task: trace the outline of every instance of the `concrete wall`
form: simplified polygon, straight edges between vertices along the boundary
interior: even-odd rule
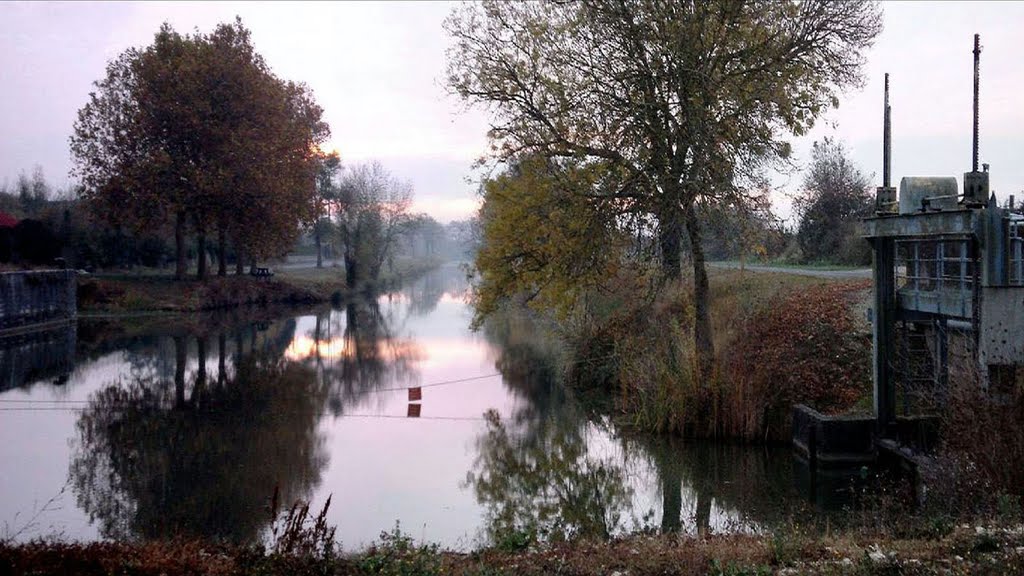
[[[1024,365],[1024,287],[985,287],[982,292],[981,332],[979,342],[979,359],[982,367],[990,364],[1007,365]]]
[[[77,307],[75,271],[71,270],[55,270],[53,271],[28,271],[0,273],[0,332],[8,331],[43,323],[75,320]]]
[[[793,409],[793,444],[797,451],[813,463],[825,466],[845,466],[873,461],[874,457],[874,431],[877,420],[872,416],[838,417],[824,415],[804,405],[796,405]]]

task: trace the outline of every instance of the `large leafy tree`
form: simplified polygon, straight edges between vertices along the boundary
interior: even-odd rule
[[[870,262],[870,252],[867,244],[859,237],[858,224],[860,219],[871,214],[873,207],[870,178],[861,171],[850,159],[842,143],[827,138],[814,144],[812,151],[812,160],[804,179],[803,192],[797,199],[795,205],[800,218],[797,237],[804,259],[812,261],[831,260],[852,264],[865,264]]]
[[[694,332],[702,381],[707,382],[714,358],[698,204],[743,199],[747,178],[788,156],[787,133],[803,134],[825,109],[836,104],[838,89],[860,81],[861,53],[881,30],[878,7],[866,1],[759,1],[663,2],[655,0],[582,0],[578,2],[487,2],[457,7],[445,25],[454,42],[449,52],[449,85],[468,102],[486,106],[494,120],[490,133],[495,157],[508,160],[524,152],[605,163],[617,170],[619,185],[605,193],[654,221],[663,274],[671,279],[680,276],[684,231],[692,256],[695,311]]]
[[[207,231],[216,228],[220,245],[220,273],[225,273],[225,244],[229,235],[238,249],[254,256],[268,255],[294,240],[299,224],[312,218],[316,146],[328,138],[329,130],[320,118],[322,113],[306,87],[276,78],[253,48],[249,31],[237,20],[231,24],[221,24],[210,34],[181,35],[164,23],[148,48],[127,50],[108,65],[106,77],[98,82],[86,105],[79,111],[71,141],[75,170],[83,185],[81,194],[114,223],[144,229],[172,218],[174,222],[177,254],[176,275],[183,278],[187,266],[185,243],[190,224],[197,234],[200,248],[199,275],[205,274],[205,240]]]
[[[478,274],[475,293],[475,324],[479,326],[485,317],[496,310],[501,302],[523,293],[529,302],[565,315],[579,296],[613,273],[623,238],[615,229],[614,221],[618,214],[614,200],[592,201],[584,194],[600,189],[607,176],[607,171],[597,164],[582,166],[570,161],[559,162],[539,156],[529,156],[516,161],[506,173],[484,182],[484,202],[480,211],[483,242],[474,260]]]

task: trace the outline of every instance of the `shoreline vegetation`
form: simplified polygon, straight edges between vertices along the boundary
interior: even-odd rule
[[[343,268],[337,267],[282,269],[269,278],[258,278],[247,275],[212,276],[202,280],[194,279],[176,280],[172,274],[163,272],[85,275],[78,275],[78,302],[79,316],[85,318],[160,313],[193,313],[255,306],[286,305],[305,305],[344,300],[358,294],[371,294],[388,290],[404,282],[414,279],[443,264],[437,259],[397,262],[391,271],[383,271],[376,282],[359,284],[355,289],[347,288]]]
[[[806,532],[796,528],[760,535],[635,534],[606,541],[585,540],[524,547],[515,541],[467,552],[446,550],[434,545],[418,543],[397,528],[381,534],[380,539],[362,552],[351,554],[338,552],[334,543],[320,540],[327,532],[306,525],[307,533],[286,535],[269,546],[246,546],[195,540],[78,543],[57,541],[36,541],[20,544],[0,543],[0,572],[7,574],[154,575],[172,576],[198,574],[225,576],[256,574],[429,576],[434,575],[529,575],[556,574],[586,576],[705,575],[721,576],[826,574],[831,575],[906,574],[1018,574],[1024,571],[1024,525],[987,526],[962,524],[937,533],[925,531],[893,535],[884,531]]]
[[[544,339],[534,352],[537,358],[547,358],[567,384],[578,392],[607,396],[617,422],[640,432],[669,433],[691,438],[774,443],[789,442],[792,405],[803,403],[829,415],[870,410],[871,390],[870,358],[871,338],[865,312],[870,294],[870,281],[856,278],[806,276],[785,272],[714,268],[710,270],[710,315],[715,338],[717,372],[708,381],[699,380],[693,343],[687,328],[694,311],[686,280],[664,286],[640,274],[628,273],[612,278],[584,296],[586,312],[559,319],[541,310],[526,313],[555,335],[556,347]],[[524,311],[522,304],[511,302],[490,321],[499,322]],[[539,348],[558,348],[554,354]]]

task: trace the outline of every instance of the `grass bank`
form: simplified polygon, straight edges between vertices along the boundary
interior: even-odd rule
[[[776,273],[715,269],[710,272],[711,316],[715,337],[717,371],[713,378],[697,382],[691,332],[693,309],[688,281],[653,289],[643,277],[616,278],[588,301],[588,313],[565,323],[563,330],[568,349],[565,365],[570,381],[581,387],[602,387],[614,393],[619,420],[643,431],[671,432],[703,437],[725,437],[749,440],[788,441],[791,406],[803,402],[825,413],[849,411],[870,394],[870,335],[864,312],[870,282],[863,280],[841,280]]]
[[[249,306],[312,304],[347,298],[357,293],[371,293],[390,289],[437,266],[437,261],[406,261],[396,264],[393,269],[384,273],[376,283],[360,285],[354,290],[346,287],[343,269],[335,267],[279,270],[273,278],[257,278],[247,275],[212,276],[204,280],[191,279],[177,280],[165,271],[152,271],[112,274],[81,275],[78,279],[78,300],[79,312],[85,315],[129,314],[151,312],[189,312],[218,310]]]

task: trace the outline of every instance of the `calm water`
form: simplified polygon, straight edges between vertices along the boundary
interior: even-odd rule
[[[267,535],[270,499],[277,488],[285,501],[310,500],[316,509],[331,495],[329,517],[346,549],[361,548],[400,521],[402,530],[420,540],[466,549],[491,542],[510,527],[528,526],[551,536],[614,534],[634,530],[756,530],[820,502],[833,502],[838,480],[809,493],[807,475],[787,449],[696,445],[660,438],[621,434],[599,410],[586,407],[558,385],[548,361],[550,348],[522,318],[500,318],[476,334],[467,328],[471,315],[460,270],[449,265],[398,292],[333,308],[264,312],[264,316],[153,318],[133,322],[81,321],[76,329],[2,343],[0,358],[0,537],[30,538],[57,534],[75,540],[143,538],[185,534],[248,540]],[[409,387],[421,387],[422,399],[411,403]]]

